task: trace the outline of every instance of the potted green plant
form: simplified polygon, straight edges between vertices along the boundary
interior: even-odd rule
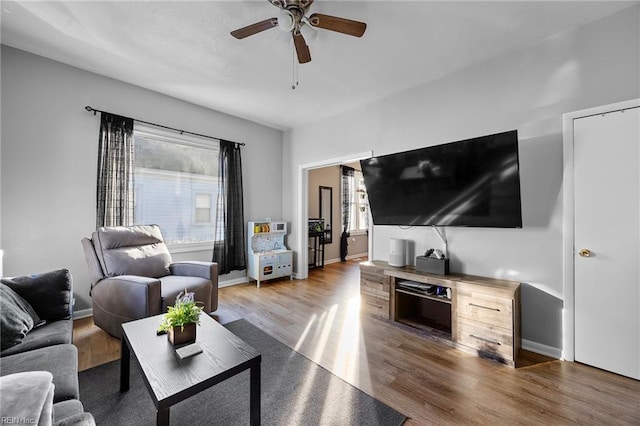
[[[199,316],[202,311],[202,307],[194,299],[194,293],[188,292],[185,288],[184,292],[179,293],[173,306],[169,306],[158,331],[161,333],[167,333],[169,341],[175,346],[194,343],[196,339],[196,327],[200,322]]]

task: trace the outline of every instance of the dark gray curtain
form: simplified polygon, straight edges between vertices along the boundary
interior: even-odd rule
[[[233,142],[220,140],[218,197],[215,226],[215,240],[213,255],[213,261],[218,263],[218,274],[226,274],[234,270],[241,270],[246,269],[245,240],[245,226],[243,210],[243,192],[241,158],[240,146]]]
[[[102,112],[99,139],[97,182],[97,199],[96,228],[103,226],[114,226],[129,225],[133,223],[134,207],[134,156],[133,129],[134,123],[133,119]]]
[[[341,171],[342,201],[341,205],[342,209],[342,222],[343,230],[340,242],[340,253],[341,261],[346,261],[346,257],[348,253],[348,240],[349,234],[350,212],[352,191],[352,187],[354,179],[354,173],[355,169],[347,166],[341,166]]]

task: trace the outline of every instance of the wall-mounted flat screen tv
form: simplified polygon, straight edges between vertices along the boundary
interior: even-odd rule
[[[502,228],[522,228],[522,221],[517,129],[506,132],[360,160],[374,225],[495,227]]]

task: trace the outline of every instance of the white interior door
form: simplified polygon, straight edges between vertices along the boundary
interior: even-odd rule
[[[640,380],[640,208],[640,108],[633,108],[574,120],[574,147],[575,305],[575,360],[587,364]]]

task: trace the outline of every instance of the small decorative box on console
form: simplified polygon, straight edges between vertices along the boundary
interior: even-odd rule
[[[421,272],[434,274],[441,275],[449,275],[449,259],[439,259],[430,257],[420,256],[416,256],[416,271]]]

